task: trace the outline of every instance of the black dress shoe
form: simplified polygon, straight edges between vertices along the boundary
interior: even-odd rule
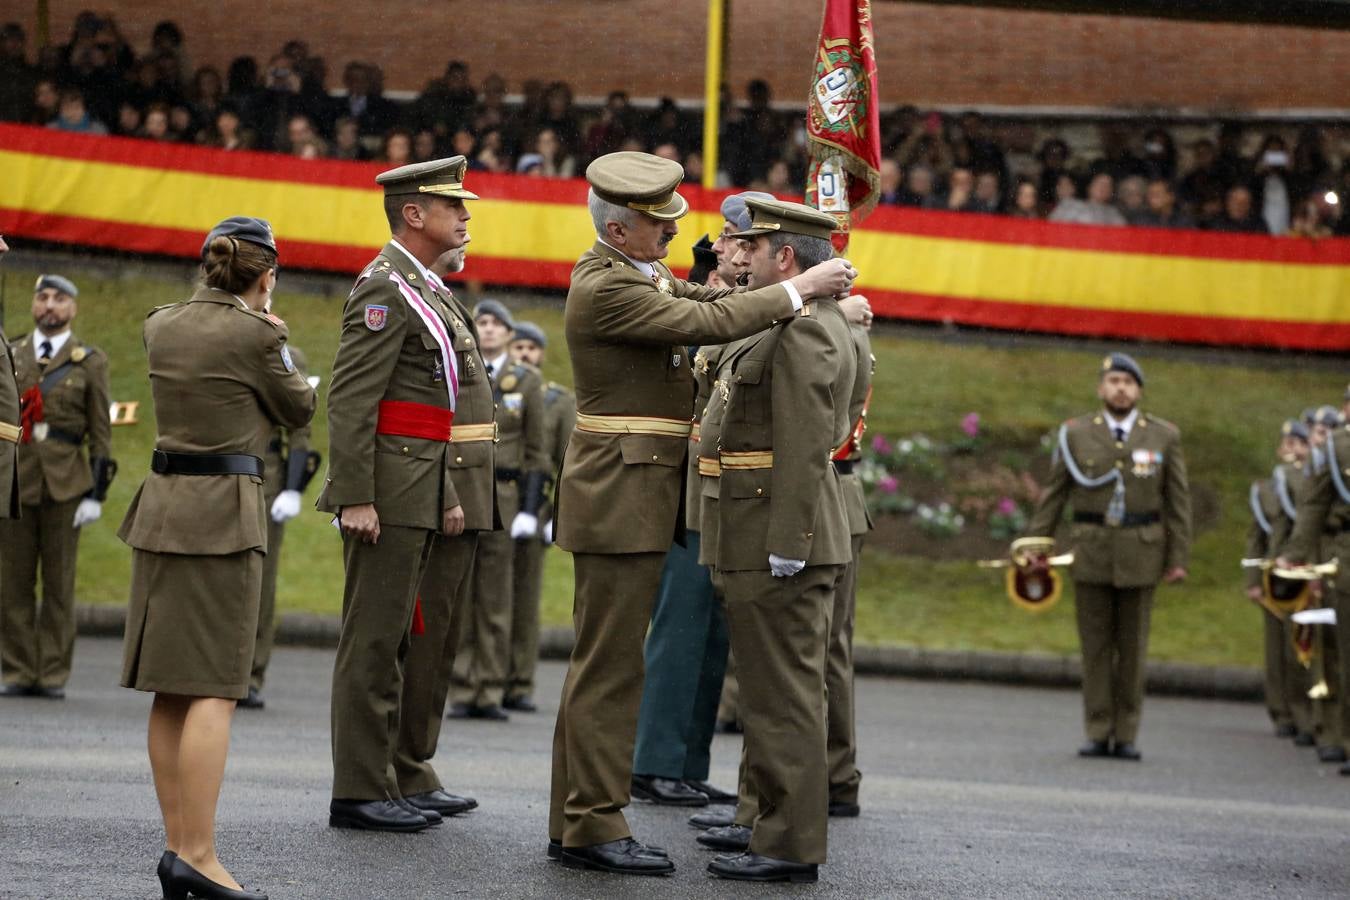
[[[735,824],[736,806],[730,806],[720,805],[691,816],[688,820],[688,824],[693,827],[702,830],[727,827]]]
[[[1111,755],[1109,743],[1106,741],[1087,740],[1077,751],[1079,757],[1107,757]]]
[[[710,874],[726,879],[761,882],[786,881],[796,883],[815,883],[818,879],[818,865],[813,863],[799,863],[775,859],[748,852],[739,855],[718,857],[708,864],[707,870]]]
[[[734,803],[739,799],[736,794],[727,792],[715,787],[706,781],[690,779],[685,779],[684,784],[690,788],[703,794],[707,797],[710,803]]]
[[[492,721],[509,721],[509,714],[496,704],[475,707],[471,717],[475,718],[479,718]]]
[[[1278,738],[1292,738],[1296,736],[1297,731],[1294,725],[1286,723],[1275,726],[1274,734]]]
[[[537,706],[530,696],[521,696],[520,697],[508,698],[504,700],[502,705],[505,709],[527,713],[532,713],[537,711]]]
[[[31,695],[37,697],[47,699],[61,700],[65,699],[66,694],[63,687],[33,686],[30,690]]]
[[[828,815],[831,817],[838,817],[845,818],[858,817],[860,814],[860,805],[855,802],[830,801],[828,807]]]
[[[177,857],[175,853],[171,851],[165,850],[162,855],[158,863],[156,873],[161,885],[162,893],[164,898],[170,898],[170,888],[169,883],[172,863]]]
[[[1339,746],[1324,746],[1318,748],[1317,753],[1319,761],[1325,763],[1343,763],[1348,759],[1343,748]]]
[[[715,722],[714,731],[717,734],[742,734],[743,730],[739,722],[719,719]]]
[[[1114,748],[1113,755],[1117,758],[1132,761],[1140,761],[1142,758],[1142,754],[1133,742],[1118,742]]]
[[[562,847],[560,859],[561,863],[569,868],[594,870],[622,874],[651,876],[672,874],[675,868],[667,857],[655,855],[640,843],[629,837],[586,847]]]
[[[15,683],[5,683],[0,688],[0,697],[21,697],[33,695],[35,688],[30,685],[22,685]]]
[[[1313,746],[1315,743],[1315,737],[1309,732],[1301,732],[1294,735],[1293,742],[1294,746],[1304,747]]]
[[[265,700],[257,689],[250,686],[247,693],[246,697],[237,702],[237,707],[248,709],[261,709],[265,708]]]
[[[465,703],[452,703],[446,715],[447,719],[468,719],[473,717],[474,707]]]
[[[648,801],[660,805],[689,807],[708,805],[708,796],[690,787],[680,780],[644,775],[633,775],[630,788],[631,796],[635,799]]]
[[[405,798],[400,797],[394,801],[398,806],[410,814],[417,815],[426,820],[429,826],[438,826],[443,823],[443,818],[440,813],[433,810],[427,810],[421,809],[411,803]]]
[[[429,827],[430,823],[425,816],[405,810],[402,806],[388,799],[368,801],[335,799],[330,802],[329,827],[398,832],[417,832]]]
[[[549,859],[554,860],[561,858],[562,854],[562,844],[560,839],[550,839],[547,850],[547,855]],[[639,842],[635,842],[639,844],[640,852],[649,855],[661,857],[668,857],[668,853],[664,848],[653,845],[646,845]]]
[[[745,826],[734,824],[724,827],[712,828],[697,836],[696,840],[700,845],[711,849],[731,851],[744,851],[748,849],[752,833],[752,828]]]
[[[167,889],[165,895],[170,900],[186,900],[190,896],[199,900],[268,900],[266,893],[244,890],[234,890],[211,880],[176,856],[170,865]]]
[[[452,795],[441,789],[434,790],[406,796],[403,798],[420,812],[434,811],[442,816],[451,816],[471,810],[477,807],[477,801],[471,798]]]

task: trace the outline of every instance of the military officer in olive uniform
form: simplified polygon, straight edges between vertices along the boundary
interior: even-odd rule
[[[0,521],[18,517],[20,505],[18,483],[17,447],[22,434],[15,366],[11,350],[0,320],[0,348],[4,348],[0,360]],[[4,239],[0,236],[0,257],[10,249]]]
[[[1283,562],[1310,563],[1334,559],[1350,561],[1350,424],[1328,429],[1324,445],[1324,465],[1322,471],[1314,475],[1299,498],[1297,519],[1288,545],[1282,554]],[[1350,762],[1346,762],[1343,728],[1350,717],[1350,668],[1342,658],[1339,666],[1326,668],[1326,677],[1331,694],[1325,716],[1339,728],[1330,731],[1325,742],[1319,739],[1319,758],[1326,762],[1341,761],[1340,775],[1350,775]],[[1342,572],[1328,578],[1324,592],[1324,605],[1336,610],[1334,638],[1325,643],[1340,650],[1350,646],[1350,576]],[[1340,754],[1321,751],[1340,749]]]
[[[451,682],[451,671],[470,607],[472,563],[480,536],[502,527],[496,510],[494,466],[494,405],[491,384],[480,353],[474,319],[460,298],[448,290],[436,292],[453,329],[455,350],[460,362],[460,387],[451,437],[450,476],[464,513],[464,530],[457,535],[436,534],[418,592],[403,683],[399,740],[394,761],[399,791],[421,810],[447,817],[478,807],[476,799],[449,793],[430,761],[435,755]],[[464,247],[445,253],[431,269],[438,277],[464,270]]]
[[[748,336],[792,315],[806,299],[846,292],[856,274],[846,260],[831,260],[784,283],[726,299],[727,291],[695,286],[676,278],[660,263],[688,206],[675,190],[685,174],[679,164],[645,153],[621,152],[600,157],[587,168],[588,204],[598,240],[575,265],[566,303],[565,324],[578,401],[578,421],[565,455],[557,501],[557,544],[574,555],[576,640],[562,692],[554,741],[548,851],[568,865],[629,874],[664,874],[674,869],[669,859],[633,839],[621,809],[628,804],[636,717],[641,694],[643,641],[666,552],[683,523],[678,520],[689,434],[693,384],[686,347]]]
[[[1076,554],[1072,571],[1082,657],[1086,742],[1079,750],[1080,756],[1141,759],[1136,743],[1144,688],[1146,650],[1153,594],[1158,582],[1177,583],[1185,578],[1192,530],[1190,495],[1179,430],[1169,422],[1139,411],[1137,404],[1145,382],[1140,366],[1126,354],[1112,353],[1101,364],[1098,380],[1101,411],[1072,419],[1061,426],[1049,481],[1027,528],[1027,535],[1053,535],[1066,505],[1074,509],[1070,540]]]
[[[497,430],[495,453],[498,510],[502,522],[510,528],[481,535],[475,552],[469,606],[453,669],[450,718],[507,719],[502,707],[510,667],[515,543],[538,536],[538,515],[543,503],[544,484],[550,467],[543,453],[543,383],[541,373],[527,364],[515,361],[507,351],[514,324],[508,310],[496,300],[484,300],[475,307],[474,316],[479,338],[479,347],[493,392]]]
[[[277,579],[286,522],[298,515],[301,509],[302,494],[318,463],[318,454],[309,451],[310,425],[293,429],[275,428],[264,458],[264,500],[269,511],[268,526],[268,553],[264,559],[258,628],[248,694],[237,706],[243,708],[263,709],[266,705],[262,693],[274,642]],[[303,374],[308,370],[307,360],[297,346],[290,344],[288,348],[297,371]]]
[[[66,277],[45,274],[37,279],[32,307],[36,327],[31,335],[17,340],[9,347],[16,365],[25,433],[17,447],[22,517],[0,525],[0,665],[6,694],[25,693],[59,699],[70,674],[76,632],[74,598],[77,547],[81,528],[98,519],[115,469],[110,459],[110,413],[108,363],[105,353],[80,339],[70,328],[77,311],[78,288]],[[40,606],[35,592],[41,571],[42,599]]]
[[[513,605],[511,617],[510,665],[503,705],[505,709],[533,713],[537,708],[534,700],[535,674],[538,657],[540,603],[544,550],[552,541],[552,505],[550,501],[567,442],[576,421],[576,402],[571,390],[550,380],[545,385],[543,399],[543,456],[548,466],[544,488],[544,504],[539,513],[540,526],[536,536],[519,539],[515,543],[513,559]],[[548,340],[543,330],[532,322],[516,321],[510,348],[513,358],[538,370],[542,368]]]
[[[429,267],[444,253],[466,242],[469,213],[464,201],[478,199],[462,185],[467,165],[462,156],[399,167],[378,175],[393,238],[363,271],[346,303],[327,405],[330,437],[329,471],[316,507],[334,514],[343,532],[345,574],[342,623],[332,687],[332,738],[334,781],[329,821],[331,826],[407,832],[424,829],[441,817],[400,792],[393,758],[399,741],[403,673],[417,593],[437,531],[451,537],[463,532],[465,516],[451,473],[453,416],[464,363],[445,305],[446,288]]]

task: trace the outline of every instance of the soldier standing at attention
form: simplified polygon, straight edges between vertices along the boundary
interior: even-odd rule
[[[262,693],[274,641],[276,588],[285,523],[300,513],[302,494],[318,464],[317,454],[309,451],[310,425],[294,429],[278,428],[274,430],[264,460],[265,479],[264,501],[269,511],[268,528],[268,552],[264,560],[260,609],[255,649],[248,694],[238,705],[242,708],[262,709],[266,706]],[[307,361],[298,347],[288,345],[292,360],[301,375],[307,372]]]
[[[552,542],[552,504],[549,500],[568,440],[576,421],[576,400],[570,390],[550,380],[545,385],[543,397],[543,438],[542,455],[547,464],[543,506],[539,512],[540,527],[537,536],[516,540],[514,549],[513,598],[510,663],[503,706],[510,711],[533,712],[537,709],[533,696],[538,655],[539,627],[543,555],[545,547]],[[531,322],[517,321],[510,347],[512,358],[537,370],[541,370],[548,342],[543,330]]]
[[[406,800],[428,817],[455,815],[478,807],[475,799],[448,793],[430,760],[435,756],[451,680],[451,672],[470,602],[472,560],[481,535],[500,528],[494,497],[494,412],[491,386],[479,351],[478,338],[470,311],[449,289],[437,286],[434,292],[438,307],[449,319],[460,378],[450,450],[449,475],[464,514],[464,530],[458,535],[435,534],[418,593],[403,680],[399,738],[394,765],[399,791]],[[464,270],[464,246],[444,253],[431,268],[437,277]]]
[[[454,157],[400,167],[378,175],[392,238],[361,274],[346,303],[327,406],[330,436],[330,468],[316,507],[335,514],[342,530],[345,573],[342,622],[332,687],[332,739],[334,779],[329,821],[331,826],[404,832],[422,830],[441,818],[436,813],[425,814],[401,795],[393,760],[399,742],[403,665],[408,649],[416,597],[436,531],[452,537],[463,532],[465,517],[450,471],[452,424],[461,373],[451,323],[438,298],[446,289],[429,268],[443,253],[464,245],[470,216],[464,201],[478,198],[462,186],[467,161]]]
[[[480,535],[474,557],[469,604],[453,666],[450,718],[508,719],[502,708],[510,666],[513,596],[513,558],[516,542],[538,537],[538,514],[543,502],[543,489],[549,466],[543,454],[543,377],[531,366],[515,361],[507,350],[514,324],[507,309],[495,300],[484,300],[475,307],[474,316],[480,349],[494,400],[497,441],[494,451],[497,502],[500,520],[510,528]]]
[[[121,685],[155,694],[149,717],[148,751],[167,842],[158,869],[164,896],[266,900],[262,893],[244,892],[216,856],[214,822],[236,701],[246,695],[253,656],[266,538],[262,455],[274,426],[298,428],[311,421],[317,398],[289,357],[286,326],[268,312],[277,276],[277,252],[269,224],[256,218],[234,217],[217,224],[202,246],[202,282],[188,301],[152,309],[143,325],[158,432],[149,472],[133,498],[117,535],[132,548],[132,570]]]
[[[856,353],[847,320],[835,299],[817,299],[804,305],[797,316],[722,351],[721,371],[729,382],[714,464],[699,469],[717,473],[716,533],[705,533],[703,553],[724,596],[731,645],[741,668],[741,714],[745,735],[741,790],[734,825],[701,834],[700,844],[744,853],[716,857],[707,868],[711,874],[736,880],[814,882],[826,854],[829,778],[827,759],[826,666],[836,592],[851,557],[850,531],[842,487],[830,456],[850,435],[849,400],[856,377]],[[750,200],[751,227],[734,235],[748,260],[751,289],[778,284],[831,258],[832,216],[796,202]]]
[[[18,518],[20,510],[17,453],[17,445],[22,435],[15,363],[0,320],[0,347],[4,350],[0,358],[0,521]],[[0,257],[9,250],[7,243],[0,236]]]
[[[1099,412],[1072,419],[1061,426],[1049,481],[1027,528],[1027,535],[1053,536],[1066,505],[1073,507],[1072,541],[1076,555],[1072,571],[1082,657],[1086,742],[1078,751],[1080,756],[1140,760],[1136,743],[1144,691],[1146,647],[1154,591],[1159,580],[1170,585],[1185,579],[1191,535],[1191,504],[1179,430],[1173,424],[1137,409],[1145,380],[1138,364],[1126,354],[1112,353],[1101,362],[1097,393],[1104,406]]]
[[[1334,428],[1327,426],[1323,447],[1323,470],[1314,475],[1299,499],[1297,519],[1287,547],[1282,555],[1281,563],[1308,563],[1334,559],[1350,560],[1350,425],[1343,424]],[[1319,742],[1319,758],[1325,762],[1341,761],[1340,774],[1350,776],[1350,762],[1346,762],[1344,727],[1350,716],[1350,668],[1343,656],[1345,648],[1350,647],[1350,576],[1339,574],[1329,579],[1325,591],[1319,582],[1314,589],[1319,596],[1325,593],[1324,605],[1336,610],[1334,639],[1327,639],[1327,645],[1341,650],[1340,665],[1325,668],[1331,698],[1325,711],[1329,723],[1327,739]]]
[[[621,810],[628,804],[637,712],[641,696],[643,642],[667,549],[684,523],[677,522],[689,436],[693,383],[686,347],[691,344],[717,343],[752,334],[794,314],[807,299],[847,292],[857,272],[844,260],[830,260],[783,283],[736,296],[681,281],[660,263],[689,206],[675,190],[684,175],[681,165],[643,152],[620,152],[599,157],[587,168],[588,204],[598,240],[575,265],[566,303],[565,325],[578,399],[578,422],[566,451],[557,501],[558,546],[574,555],[576,641],[562,691],[554,739],[548,851],[568,866],[629,874],[666,874],[675,868],[668,858],[634,840]]]
[[[81,527],[98,520],[115,468],[110,458],[110,414],[108,360],[103,351],[82,341],[70,328],[77,311],[77,286],[61,275],[43,275],[37,279],[32,305],[36,330],[8,347],[15,364],[24,432],[18,446],[21,517],[0,525],[0,669],[4,674],[0,696],[31,695],[61,700],[70,673],[76,633],[74,592],[78,543]],[[35,591],[41,570],[42,604]]]

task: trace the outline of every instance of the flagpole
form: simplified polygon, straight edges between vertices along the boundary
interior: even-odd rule
[[[725,39],[725,17],[727,0],[708,0],[705,79],[705,102],[703,144],[703,170],[702,187],[709,189],[715,188],[719,163],[720,89],[723,79],[723,62]]]

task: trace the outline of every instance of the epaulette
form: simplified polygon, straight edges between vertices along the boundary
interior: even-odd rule
[[[158,312],[181,305],[184,301],[179,301],[177,302],[156,306],[149,310],[146,315],[147,319],[151,316]]]
[[[1144,413],[1141,417],[1141,421],[1147,421],[1166,428],[1179,435],[1180,430],[1178,426],[1171,422],[1162,418],[1149,413]]]
[[[232,307],[255,319],[266,323],[274,329],[284,327],[284,322],[280,319],[270,313],[248,309],[241,307]]]

